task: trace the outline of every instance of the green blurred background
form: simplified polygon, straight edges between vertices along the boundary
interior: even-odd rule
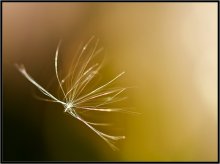
[[[217,161],[217,3],[11,3],[3,2],[3,147],[3,161],[10,161]],[[43,86],[47,86],[48,82],[55,77],[54,66],[54,53],[59,39],[63,38],[62,52],[67,55],[61,59],[68,66],[68,60],[75,51],[80,42],[88,40],[93,35],[97,35],[105,49],[106,65],[103,70],[104,81],[125,69],[126,74],[120,82],[126,86],[135,86],[137,87],[128,91],[129,99],[127,106],[136,107],[132,110],[143,114],[123,116],[123,132],[127,138],[117,144],[120,151],[114,152],[95,134],[88,128],[78,121],[63,113],[63,107],[59,105],[36,100],[33,96],[32,92],[34,88],[14,67],[14,63],[23,63],[31,75]],[[71,42],[73,46],[67,46]]]

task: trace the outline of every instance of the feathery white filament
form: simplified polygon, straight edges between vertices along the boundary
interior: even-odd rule
[[[125,72],[119,74],[111,80],[104,84],[81,96],[81,94],[92,80],[94,79],[101,68],[103,63],[97,63],[91,66],[89,66],[90,63],[95,56],[102,51],[103,48],[96,50],[98,46],[98,39],[90,55],[83,64],[78,74],[76,74],[76,68],[79,67],[80,61],[85,51],[94,38],[94,36],[89,39],[89,40],[82,49],[73,69],[73,63],[71,64],[70,71],[61,81],[58,74],[58,55],[61,42],[60,40],[56,50],[55,57],[55,72],[58,83],[63,95],[64,101],[60,100],[54,96],[45,89],[34,80],[26,71],[25,67],[22,65],[16,65],[17,68],[22,75],[29,81],[39,89],[42,93],[51,99],[38,98],[47,101],[56,102],[62,104],[65,112],[69,113],[69,114],[85,124],[87,126],[105,141],[113,150],[117,150],[117,147],[113,143],[113,141],[126,138],[123,136],[114,136],[106,134],[98,130],[94,126],[106,126],[110,124],[86,121],[76,110],[82,110],[81,114],[86,111],[94,111],[107,112],[124,111],[120,108],[111,108],[105,107],[105,105],[124,100],[127,97],[121,98],[116,98],[119,94],[123,92],[126,88],[111,89],[106,89],[106,87],[113,83],[117,79],[122,76]],[[105,98],[102,102],[95,105],[91,103],[90,105],[85,105],[85,103],[90,103],[91,101],[95,102],[99,98]],[[70,85],[65,92],[63,86],[68,80]]]

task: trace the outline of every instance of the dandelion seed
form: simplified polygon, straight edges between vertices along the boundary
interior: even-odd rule
[[[108,88],[111,84],[126,72],[122,72],[104,84],[99,86],[91,91],[84,93],[89,84],[93,81],[99,72],[102,66],[102,63],[97,63],[91,66],[89,66],[92,60],[97,54],[101,52],[103,48],[97,49],[98,43],[98,39],[95,43],[95,45],[90,54],[84,62],[82,59],[82,57],[85,53],[88,47],[94,39],[93,36],[83,47],[79,55],[77,60],[71,64],[69,72],[63,79],[60,79],[58,72],[58,59],[59,49],[61,44],[61,40],[57,47],[55,55],[55,73],[58,83],[63,95],[63,99],[59,99],[53,95],[34,80],[27,72],[24,66],[16,64],[17,68],[24,77],[39,89],[48,99],[40,98],[39,99],[52,102],[55,102],[63,105],[64,111],[68,113],[75,118],[82,122],[87,126],[106,142],[113,150],[117,150],[117,148],[113,142],[121,139],[125,139],[125,136],[115,136],[106,134],[98,130],[95,126],[107,126],[110,124],[86,121],[80,114],[86,111],[113,112],[122,111],[127,112],[121,108],[112,108],[106,107],[106,105],[125,100],[127,97],[119,98],[118,99],[118,95],[125,91],[128,88],[120,88],[116,89]],[[96,100],[101,98],[103,98],[102,102]],[[65,84],[71,84],[66,86],[64,88]],[[78,72],[77,73],[77,68],[80,68]],[[81,66],[80,65],[81,59],[82,61]],[[81,112],[77,112],[78,109]]]

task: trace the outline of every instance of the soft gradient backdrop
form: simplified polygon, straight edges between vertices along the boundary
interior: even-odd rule
[[[217,3],[9,3],[3,2],[3,147],[3,160],[8,161],[100,161],[217,161]],[[106,65],[103,69],[104,81],[125,69],[126,74],[119,82],[125,86],[136,86],[127,92],[129,99],[127,106],[135,107],[131,110],[142,113],[139,115],[134,115],[123,116],[123,131],[127,139],[117,144],[120,151],[114,152],[95,134],[81,123],[63,113],[63,107],[59,105],[36,100],[32,95],[34,87],[14,68],[14,63],[23,63],[32,76],[43,86],[47,86],[49,82],[55,75],[53,62],[56,45],[61,37],[64,41],[62,47],[62,52],[67,55],[62,58],[64,67],[68,65],[80,41],[87,41],[93,34],[101,39],[101,45],[105,47]]]

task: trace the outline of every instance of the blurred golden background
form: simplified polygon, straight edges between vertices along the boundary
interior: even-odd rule
[[[72,3],[15,3],[3,2],[3,128],[3,161],[10,161],[217,161],[217,3]],[[87,127],[62,112],[63,108],[59,105],[36,100],[32,94],[33,87],[15,68],[13,63],[23,63],[32,76],[43,86],[47,86],[48,82],[55,76],[54,67],[54,55],[57,43],[61,37],[63,41],[63,53],[68,54],[63,60],[67,62],[81,41],[87,41],[93,35],[98,36],[105,49],[106,66],[103,71],[106,80],[122,71],[126,71],[126,75],[119,81],[126,86],[137,86],[129,91],[129,99],[128,106],[136,107],[133,110],[142,114],[137,116],[130,115],[123,118],[123,130],[127,138],[118,144],[120,151],[114,152],[97,136]],[[75,44],[71,48],[66,45],[71,42]]]

